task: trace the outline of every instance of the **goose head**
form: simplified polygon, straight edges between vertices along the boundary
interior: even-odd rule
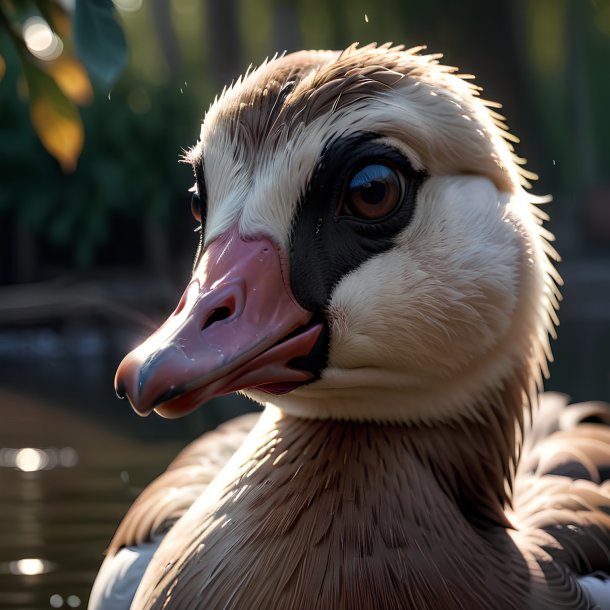
[[[187,154],[196,174],[192,212],[200,224],[201,242],[191,279],[178,306],[161,328],[123,360],[117,373],[116,388],[141,415],[155,410],[165,417],[181,416],[216,396],[238,390],[257,401],[298,417],[361,420],[431,427],[453,421],[485,421],[497,417],[490,404],[518,411],[533,396],[549,353],[548,335],[553,331],[558,294],[543,213],[527,190],[529,175],[513,152],[511,137],[492,103],[480,99],[476,86],[419,49],[372,45],[335,52],[307,51],[272,59],[238,80],[215,100],[204,119],[198,144]]]

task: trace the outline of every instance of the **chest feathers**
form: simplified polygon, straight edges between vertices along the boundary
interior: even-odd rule
[[[185,607],[196,598],[199,607],[214,608],[418,608],[526,608],[528,570],[505,530],[483,514],[467,515],[467,499],[456,499],[449,480],[440,481],[426,463],[425,433],[414,434],[415,445],[405,426],[373,425],[369,423],[314,421],[265,414],[252,441],[235,456],[217,482],[170,533],[148,571],[141,588],[148,596],[137,596],[134,607],[163,607],[162,600],[170,598],[175,607]],[[450,451],[443,454],[448,472],[452,470]],[[185,553],[184,541],[192,540]]]

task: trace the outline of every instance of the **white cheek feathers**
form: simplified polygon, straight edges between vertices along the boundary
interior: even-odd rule
[[[395,248],[372,258],[344,277],[334,289],[328,311],[331,334],[329,365],[321,380],[276,402],[287,411],[310,417],[327,416],[384,421],[425,422],[478,416],[475,410],[487,393],[497,391],[538,340],[539,310],[542,300],[539,265],[532,256],[531,237],[517,214],[528,208],[514,201],[525,193],[511,195],[498,192],[489,179],[468,176],[430,178],[421,188],[413,221],[397,236]]]
[[[501,196],[488,180],[480,178],[438,178],[429,180],[421,189],[413,222],[397,237],[395,248],[375,258],[343,280],[334,292],[330,308],[331,314],[335,309],[349,311],[351,333],[345,337],[337,336],[331,359],[341,367],[344,360],[357,359],[352,365],[361,366],[370,355],[351,356],[350,334],[366,336],[376,364],[392,361],[391,354],[394,350],[406,364],[405,371],[412,370],[428,379],[448,375],[449,371],[459,369],[490,348],[506,331],[515,307],[518,270],[515,266],[519,245],[511,227],[502,220],[504,206],[500,200]]]

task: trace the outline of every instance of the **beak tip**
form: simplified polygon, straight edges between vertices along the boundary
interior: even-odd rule
[[[126,392],[124,384],[118,381],[115,385],[115,391],[116,395],[119,399],[124,400],[126,397]]]
[[[142,400],[141,389],[142,383],[141,376],[141,372],[138,360],[133,357],[133,351],[121,361],[115,376],[114,385],[116,396],[122,400],[127,400],[135,412],[141,416],[146,416],[152,411],[152,407],[146,408],[141,405]]]
[[[117,378],[115,380],[115,392],[117,397],[122,400],[127,400],[130,404],[135,412],[140,416],[145,417],[149,415],[152,411],[152,407],[148,409],[149,408],[143,408],[137,404],[135,398],[131,393],[128,388],[126,383],[121,379],[119,379],[117,374]]]

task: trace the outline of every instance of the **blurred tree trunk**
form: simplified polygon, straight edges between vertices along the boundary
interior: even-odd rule
[[[503,0],[508,20],[511,37],[511,48],[517,82],[515,87],[519,93],[517,101],[517,107],[520,111],[520,120],[515,133],[520,136],[530,133],[535,134],[545,135],[544,122],[540,120],[539,115],[542,104],[539,97],[540,84],[534,72],[531,57],[532,53],[529,29],[527,0]],[[552,150],[552,146],[548,138],[524,138],[524,145],[517,152],[528,157],[532,156],[525,148],[535,151],[533,157],[552,159],[557,155]],[[530,168],[541,173],[543,184],[551,182],[551,175],[557,171],[554,166]]]
[[[238,77],[244,70],[242,45],[238,19],[238,0],[207,0],[207,13],[205,17],[205,29],[209,46],[209,53],[212,76],[217,87],[227,85]]]
[[[598,169],[598,162],[595,148],[590,86],[587,78],[586,31],[585,22],[588,16],[580,0],[570,0],[568,7],[567,32],[568,52],[566,79],[570,79],[566,86],[568,97],[568,106],[572,124],[571,133],[573,138],[572,145],[575,153],[573,157],[577,162],[577,187],[581,189],[593,186],[599,178]]]
[[[333,48],[342,49],[348,46],[354,41],[350,39],[346,22],[345,15],[348,9],[345,4],[344,0],[335,0],[328,4],[328,8],[331,21],[331,28],[333,44]]]
[[[157,35],[159,46],[167,64],[170,80],[175,83],[180,76],[182,62],[180,48],[178,40],[172,19],[169,0],[152,0],[151,6],[153,26]],[[143,228],[146,246],[146,258],[156,277],[165,282],[170,276],[171,259],[169,249],[169,233],[165,230],[152,218],[148,218]]]
[[[174,26],[172,21],[169,0],[152,0],[151,4],[152,18],[154,27],[162,53],[166,61],[171,79],[174,80],[178,77],[181,66],[181,57],[180,48]]]
[[[292,0],[274,0],[273,5],[273,42],[276,51],[280,53],[284,51],[292,52],[301,49],[301,31],[298,10]]]
[[[591,111],[591,89],[587,74],[587,23],[591,6],[579,0],[516,0],[507,4],[511,12],[516,51],[525,76],[524,98],[531,110],[532,132],[544,135],[537,144],[527,142],[527,146],[536,146],[542,153],[539,158],[548,162],[538,167],[547,190],[577,191],[594,182],[599,162],[595,149],[595,136]],[[551,177],[551,184],[544,181]],[[560,206],[563,199],[557,198]]]

